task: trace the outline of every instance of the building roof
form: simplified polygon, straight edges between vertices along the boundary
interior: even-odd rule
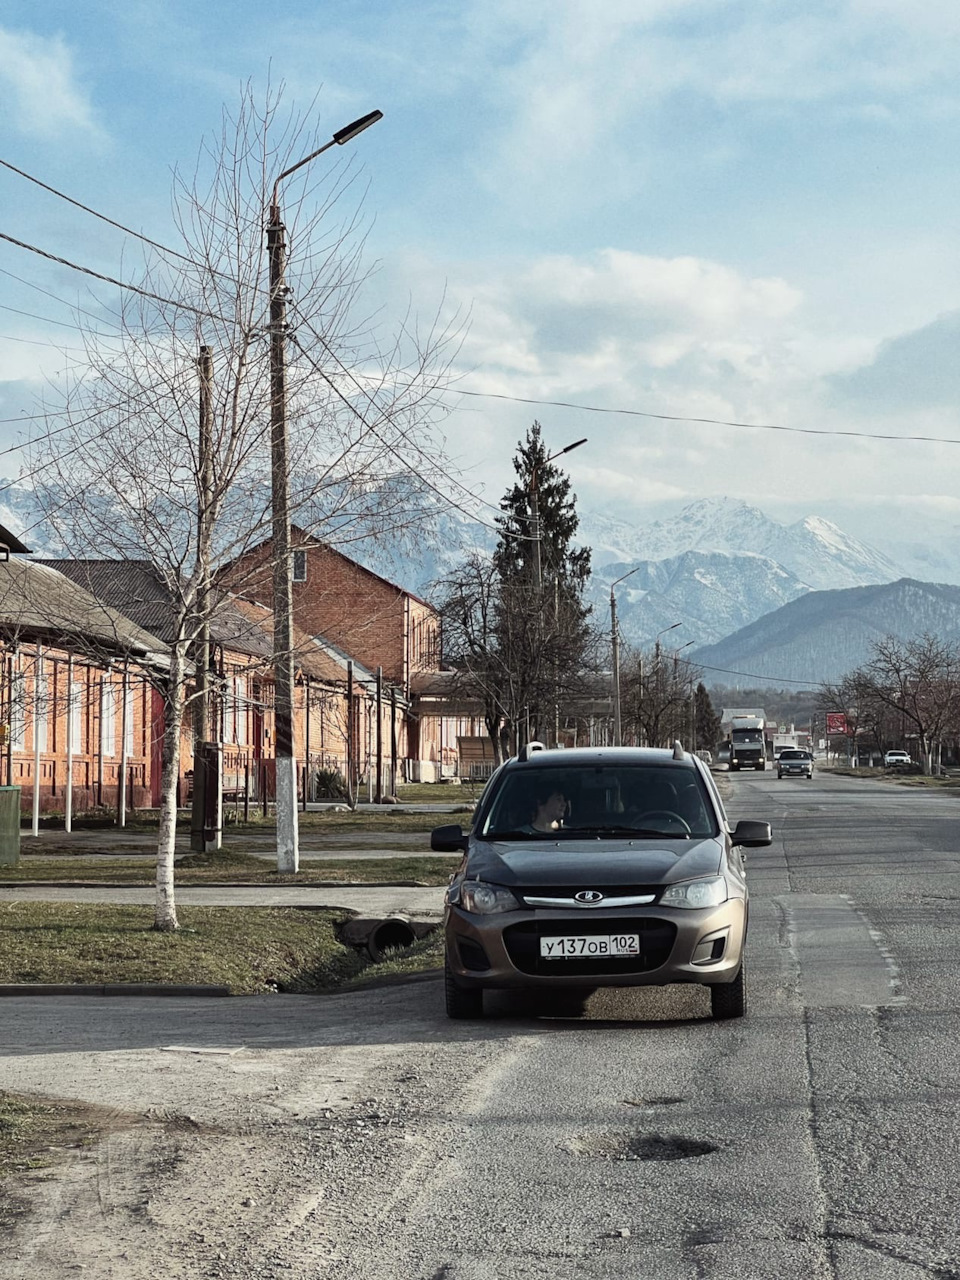
[[[166,663],[168,646],[157,636],[47,564],[16,559],[0,560],[0,625],[8,640],[19,638],[56,645],[94,655],[148,657],[161,664]]]
[[[132,621],[170,644],[178,638],[173,593],[159,570],[149,560],[64,559],[33,561],[54,569],[68,577],[105,604],[123,614]],[[272,640],[238,605],[235,597],[223,593],[218,600],[210,621],[210,635],[213,643],[247,656],[269,660],[272,656]]]
[[[39,559],[32,563],[46,566],[69,578],[104,604],[122,613],[133,622],[169,644],[176,640],[175,629],[172,625],[171,593],[159,572],[149,560]]]
[[[0,553],[8,553],[30,554],[29,550],[15,534],[5,526],[0,523]]]

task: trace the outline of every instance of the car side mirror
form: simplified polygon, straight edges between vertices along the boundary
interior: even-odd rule
[[[451,824],[438,827],[432,830],[430,839],[431,851],[445,853],[466,852],[468,845],[468,839],[459,824]]]
[[[732,843],[736,846],[751,848],[764,847],[772,844],[772,834],[770,824],[766,822],[747,820],[740,820],[731,834]]]

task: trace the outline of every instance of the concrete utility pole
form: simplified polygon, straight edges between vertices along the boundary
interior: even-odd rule
[[[199,581],[197,591],[197,608],[201,623],[196,659],[196,699],[193,719],[194,739],[193,792],[191,814],[190,847],[192,852],[204,852],[206,848],[205,830],[206,821],[208,757],[205,748],[209,735],[210,591],[209,547],[213,476],[212,437],[212,394],[213,360],[211,347],[201,345],[197,362],[199,377],[198,474],[197,542],[199,558]]]
[[[285,874],[299,870],[299,844],[293,708],[294,660],[291,577],[288,440],[286,410],[285,345],[287,332],[285,267],[286,263],[285,229],[281,218],[278,189],[281,181],[334,145],[342,145],[382,118],[382,112],[374,111],[336,132],[329,142],[279,174],[274,184],[267,229],[270,314],[272,538],[274,636],[273,657],[275,687],[275,731],[277,870]]]
[[[270,287],[271,440],[273,591],[273,652],[275,703],[275,778],[277,869],[282,873],[295,873],[299,869],[298,816],[296,800],[296,764],[293,752],[293,636],[290,550],[289,471],[286,405],[285,349],[286,331],[285,232],[277,202],[272,203],[267,234]]]

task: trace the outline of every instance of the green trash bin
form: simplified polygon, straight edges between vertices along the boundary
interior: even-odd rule
[[[20,831],[21,815],[20,810],[21,788],[16,786],[0,786],[0,866],[18,866],[20,859]]]

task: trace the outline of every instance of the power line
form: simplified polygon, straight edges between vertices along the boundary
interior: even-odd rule
[[[801,681],[789,678],[775,676],[763,675],[713,667],[698,662],[693,658],[678,659],[679,662],[702,670],[725,674],[731,674],[745,678],[766,681],[776,681],[781,684],[796,685],[809,688],[811,685],[816,686],[818,682],[809,680]]]
[[[336,385],[330,377],[317,363],[297,339],[296,335],[292,335],[291,339],[310,364],[313,369],[331,389],[337,397],[357,418],[369,433],[373,435],[403,466],[409,473],[414,475],[442,500],[445,506],[454,508],[477,522],[499,534],[501,530],[496,526],[482,519],[446,494],[402,455],[397,447],[389,444],[363,414]],[[458,484],[450,475],[441,471],[442,476],[454,484]],[[309,324],[305,322],[317,340],[323,342]]]
[[[103,317],[87,310],[75,303],[71,303],[34,282],[23,278],[4,268],[0,268],[0,274],[19,283],[64,306],[77,315],[84,315],[98,323],[102,321]],[[68,322],[56,322],[50,321],[50,323],[66,324]],[[110,311],[107,307],[103,305],[103,311]],[[75,324],[73,327],[78,328]]]
[[[0,239],[20,248],[36,254],[45,259],[77,271],[122,289],[127,290],[154,301],[187,311],[200,317],[226,324],[231,323],[226,318],[179,301],[174,300],[105,275],[17,239],[0,231]]]
[[[52,194],[110,225],[136,238],[166,254],[173,256],[192,264],[192,260],[188,256],[169,248],[89,207],[4,160],[0,159],[1,165]]]
[[[770,423],[757,423],[682,415],[673,415],[633,409],[604,407],[559,401],[520,397],[505,394],[464,390],[458,388],[455,394],[546,407],[558,407],[599,414],[633,416],[662,421],[722,426],[822,436],[960,445],[960,439],[923,436],[909,436],[890,433],[861,432],[788,426]]]

